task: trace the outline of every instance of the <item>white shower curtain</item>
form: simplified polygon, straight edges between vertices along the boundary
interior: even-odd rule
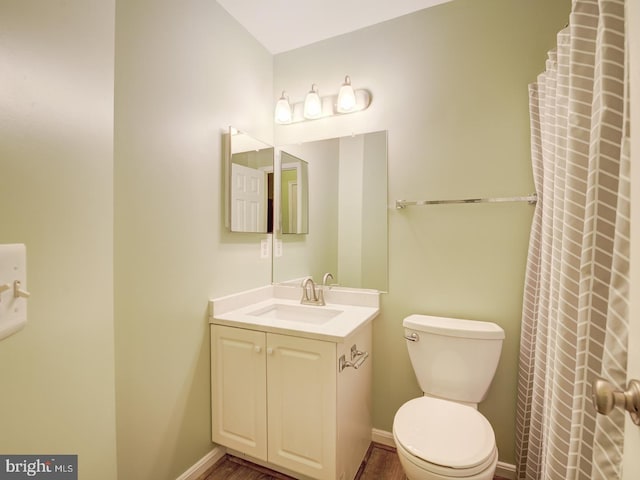
[[[539,198],[532,225],[523,310],[517,414],[517,479],[538,480],[601,479],[620,479],[624,421],[623,411],[597,417],[589,399],[592,380],[601,376],[622,388],[626,383],[629,223],[628,132],[628,76],[625,66],[624,0],[574,0],[569,25],[557,35],[557,48],[549,53],[545,71],[529,89],[534,179]]]

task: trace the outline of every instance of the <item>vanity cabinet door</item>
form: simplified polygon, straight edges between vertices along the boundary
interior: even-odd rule
[[[267,460],[266,366],[265,345],[266,333],[218,325],[211,326],[212,393],[212,438],[215,442],[263,460]]]
[[[318,479],[334,479],[336,471],[336,453],[335,449],[336,435],[336,343],[275,334],[267,334],[268,422],[269,426],[268,437],[269,441],[268,458],[269,462]]]

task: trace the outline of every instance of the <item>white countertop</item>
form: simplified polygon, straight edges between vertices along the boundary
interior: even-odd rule
[[[373,320],[379,314],[379,291],[333,287],[325,289],[326,306],[309,306],[300,304],[302,288],[284,285],[270,285],[268,286],[210,300],[210,323],[261,331],[336,342],[340,343],[358,329]],[[337,314],[323,323],[319,323],[273,318],[267,315],[260,316],[254,313],[270,308],[273,304],[305,309],[335,310]]]

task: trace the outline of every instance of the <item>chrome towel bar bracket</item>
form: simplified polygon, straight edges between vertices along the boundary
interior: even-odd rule
[[[341,355],[339,358],[339,363],[338,367],[340,373],[346,368],[351,367],[355,369],[359,369],[368,357],[369,353],[365,351],[361,351],[357,349],[355,343],[351,348],[350,352],[351,360],[349,361],[346,360],[345,355]]]

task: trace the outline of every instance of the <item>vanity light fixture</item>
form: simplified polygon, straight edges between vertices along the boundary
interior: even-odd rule
[[[281,96],[276,105],[275,110],[275,119],[276,123],[281,124],[286,124],[291,123],[292,119],[292,111],[291,106],[289,102],[288,95],[287,97],[284,90]]]
[[[350,77],[347,75],[344,83],[340,89],[338,96],[337,105],[337,111],[340,113],[346,113],[350,112],[355,108],[356,104],[356,95],[354,90],[351,84]]]
[[[312,83],[311,89],[307,94],[303,102],[289,103],[289,97],[283,92],[276,104],[274,117],[277,124],[287,124],[352,113],[367,109],[371,102],[371,95],[369,91],[362,89],[353,90],[350,77],[346,75],[338,95],[320,97],[317,85]]]
[[[307,119],[314,119],[319,118],[322,114],[322,101],[319,95],[317,87],[315,84],[312,84],[311,89],[307,94],[305,98],[304,105],[304,117]]]

